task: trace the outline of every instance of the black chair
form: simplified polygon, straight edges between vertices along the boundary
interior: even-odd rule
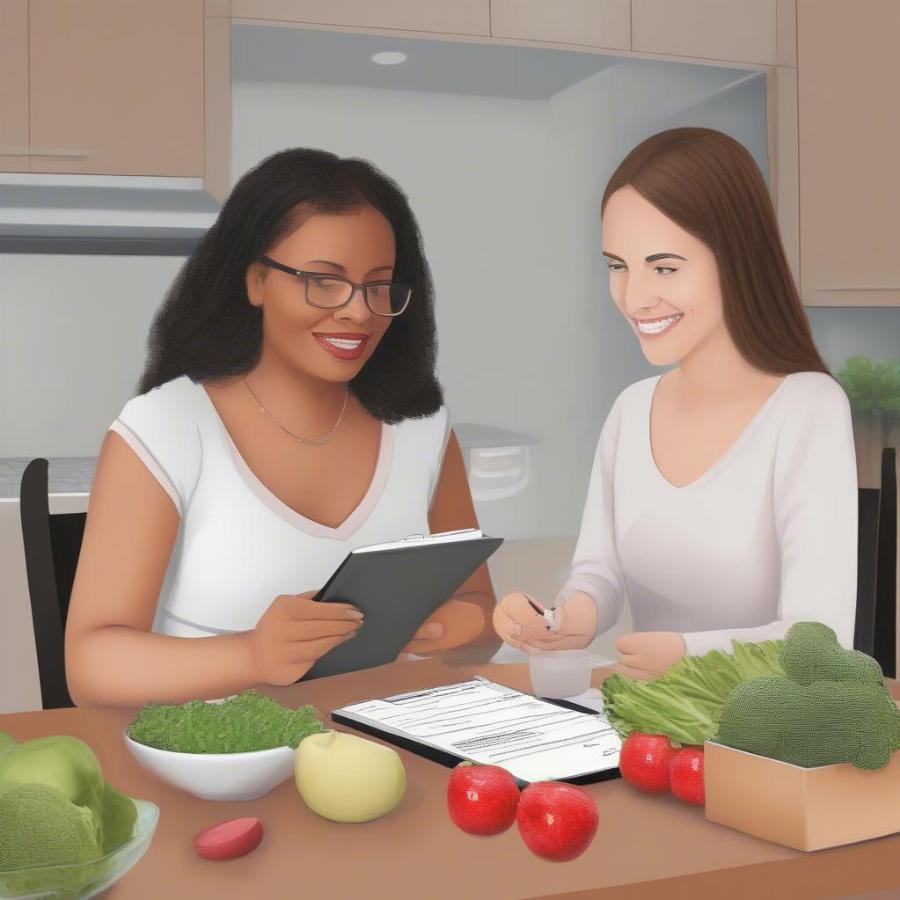
[[[881,489],[859,488],[858,559],[858,584],[854,648],[874,657],[880,664],[885,675],[896,678],[896,626],[897,506],[896,451],[892,446],[883,449],[881,472]]]
[[[48,495],[48,461],[39,457],[30,461],[23,474],[20,487],[20,510],[28,584],[37,656],[42,703],[44,709],[73,707],[66,683],[64,655],[64,634],[70,596],[82,541],[86,517],[86,513],[50,514]]]
[[[858,557],[856,614],[853,648],[869,655],[874,656],[875,642],[877,592],[877,580],[879,521],[881,490],[873,488],[859,488],[858,493]]]
[[[897,555],[898,536],[896,448],[886,447],[882,453],[880,510],[879,516],[874,643],[873,656],[879,661],[886,676],[896,678]]]

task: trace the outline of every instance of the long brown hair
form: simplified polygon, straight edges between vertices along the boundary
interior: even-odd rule
[[[770,196],[763,176],[750,153],[738,141],[719,131],[697,127],[683,127],[662,131],[633,148],[614,172],[603,194],[601,215],[612,193],[629,184],[660,212],[707,245],[715,255],[722,295],[724,323],[737,349],[750,364],[773,375],[812,370],[830,374],[814,343],[809,325],[787,262]]]

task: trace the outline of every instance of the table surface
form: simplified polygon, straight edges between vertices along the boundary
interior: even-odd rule
[[[455,828],[446,811],[446,789],[450,769],[398,748],[407,772],[407,791],[399,806],[384,818],[361,824],[337,824],[313,814],[298,795],[292,777],[261,799],[242,802],[205,802],[164,783],[133,761],[121,736],[137,710],[84,708],[0,715],[0,728],[19,740],[53,734],[70,734],[85,740],[97,751],[106,779],[128,795],[156,802],[161,811],[157,832],[145,857],[105,895],[112,898],[253,897],[311,896],[368,900],[467,900],[544,897],[586,898],[719,897],[843,897],[900,886],[900,834],[812,853],[791,850],[706,821],[702,807],[688,806],[670,796],[643,795],[618,778],[582,787],[594,797],[600,813],[600,828],[590,848],[573,862],[551,863],[529,853],[515,827],[494,837],[474,837]],[[438,659],[406,662],[264,691],[289,707],[311,703],[330,726],[329,711],[357,701],[469,679],[476,673],[521,690],[530,691],[526,664],[451,665]],[[248,856],[220,863],[198,858],[192,848],[192,835],[211,824],[238,816],[258,816],[266,830],[262,844]],[[893,696],[900,697],[900,684],[887,680]]]

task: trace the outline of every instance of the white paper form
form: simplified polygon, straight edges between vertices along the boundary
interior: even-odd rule
[[[604,716],[566,709],[477,676],[469,681],[361,702],[336,711],[359,721],[478,763],[495,765],[505,768],[518,778],[528,782],[569,778],[614,768],[618,765],[621,739]]]

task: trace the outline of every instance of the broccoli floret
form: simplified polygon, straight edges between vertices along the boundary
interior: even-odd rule
[[[860,769],[877,769],[886,766],[894,750],[900,748],[900,713],[890,695],[883,686],[854,681],[833,682],[817,681],[805,686],[787,678],[770,677],[753,679],[740,685],[731,692],[722,709],[716,741],[725,745],[804,767],[814,767],[849,761]]]
[[[845,649],[839,644],[835,632],[823,623],[815,622],[801,622],[793,624],[787,633],[780,655],[780,662],[786,676],[801,685],[808,685],[818,681],[856,681],[878,685],[883,685],[883,673],[880,665],[875,659],[858,651]]]
[[[96,831],[91,820],[93,815],[88,808],[71,803],[59,790],[45,784],[32,783],[8,786],[0,791],[0,870],[15,869],[22,866],[43,865],[65,865],[85,862],[98,857],[101,852],[95,838]]]

